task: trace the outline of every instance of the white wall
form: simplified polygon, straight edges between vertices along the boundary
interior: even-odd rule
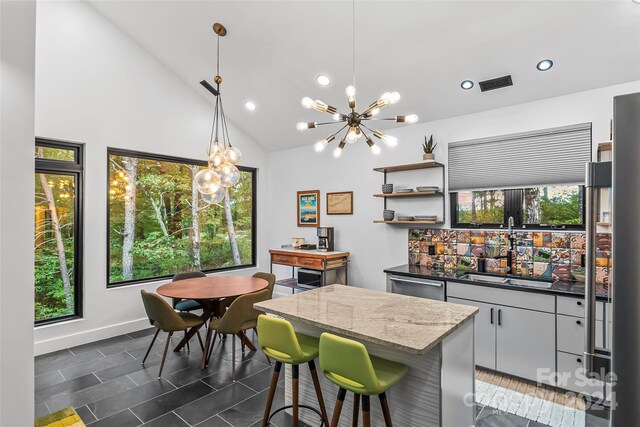
[[[36,355],[138,329],[148,326],[140,298],[140,289],[155,290],[162,282],[111,289],[106,289],[106,212],[107,146],[204,160],[211,125],[212,105],[182,81],[85,2],[39,2],[37,13],[36,76],[36,136],[86,143],[84,267],[84,319],[35,328]],[[242,164],[258,168],[258,265],[266,265],[266,237],[267,219],[264,208],[267,196],[266,151],[234,126],[229,127],[231,139],[244,153]],[[239,274],[252,274],[257,269],[246,269]]]
[[[0,6],[0,227],[0,425],[9,427],[32,425],[34,412],[33,327],[33,201],[34,181],[33,176],[34,158],[34,75],[36,8],[35,1],[1,1]]]
[[[373,167],[422,161],[420,144],[425,135],[433,134],[438,146],[435,152],[437,161],[447,164],[447,143],[462,140],[528,131],[592,121],[593,145],[609,139],[609,123],[612,116],[612,98],[620,94],[640,91],[640,81],[630,83],[583,92],[555,98],[395,129],[388,132],[400,138],[399,146],[394,149],[383,148],[381,156],[373,156],[364,143],[346,147],[340,159],[334,159],[331,154],[336,141],[322,154],[315,154],[312,148],[313,142],[326,136],[331,130],[312,130],[300,135],[300,148],[269,153],[269,185],[268,210],[277,214],[269,215],[269,244],[273,247],[289,243],[291,237],[304,237],[316,243],[315,229],[296,227],[296,191],[317,189],[321,191],[322,208],[321,225],[336,227],[337,250],[345,250],[351,253],[350,281],[355,285],[381,290],[385,287],[383,269],[407,263],[407,227],[371,223],[375,219],[382,219],[383,200],[371,196],[380,192],[383,174],[372,171]],[[388,175],[388,181],[401,186],[440,185],[439,169],[430,169]],[[326,216],[326,192],[354,190],[354,215],[342,216]],[[388,208],[395,209],[397,213],[441,213],[441,204],[437,200],[389,201]],[[278,277],[290,276],[290,270],[277,268]],[[402,100],[391,113],[402,113]],[[519,172],[505,170],[506,174]]]

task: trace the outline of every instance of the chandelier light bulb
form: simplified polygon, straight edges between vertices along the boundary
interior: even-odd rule
[[[375,144],[370,147],[373,154],[375,155],[379,155],[381,153],[381,149],[377,144],[376,146]]]
[[[383,141],[387,146],[391,147],[395,147],[398,143],[398,139],[395,137],[390,135],[386,135],[381,132],[377,130],[375,130],[373,134],[376,137]]]
[[[302,106],[305,108],[309,109],[313,107],[314,106],[314,102],[311,98],[307,97],[304,97],[301,102]]]
[[[323,151],[328,144],[325,139],[321,141],[318,141],[318,142],[314,144],[314,151],[317,153],[319,153]]]
[[[418,115],[414,114],[410,114],[405,117],[405,122],[408,123],[412,124],[417,122],[419,118]]]
[[[400,99],[401,96],[400,96],[399,92],[395,91],[390,93],[389,101],[393,104],[397,103]]]
[[[222,151],[218,151],[209,156],[209,166],[211,169],[215,169],[225,161],[225,153]]]
[[[221,186],[221,182],[219,174],[212,170],[207,168],[199,171],[195,176],[194,179],[196,187],[200,193],[205,194],[211,194],[215,193],[219,190]]]
[[[317,123],[315,122],[298,122],[296,126],[298,130],[302,131],[313,128],[316,128]]]
[[[333,150],[332,154],[334,158],[339,158],[342,154],[343,148],[339,146]]]
[[[351,144],[355,143],[357,139],[357,132],[355,127],[351,127],[347,134],[346,139],[347,142]]]
[[[356,94],[356,90],[354,86],[351,85],[347,87],[345,91],[348,98],[354,98]]]
[[[342,115],[339,113],[335,113],[335,115],[334,113],[332,117],[333,119],[333,120],[337,121],[341,121],[342,119]]]

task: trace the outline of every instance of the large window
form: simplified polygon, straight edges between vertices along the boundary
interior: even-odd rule
[[[83,145],[40,139],[36,139],[35,154],[34,253],[35,319],[36,324],[53,322],[81,316],[82,262],[82,207]]]
[[[520,189],[468,191],[462,191],[451,193],[452,226],[459,228],[475,227],[494,228],[507,226],[509,217],[513,217],[515,226],[525,228],[584,229],[584,214],[583,185],[559,185],[555,186],[532,187]]]
[[[241,175],[239,183],[229,190],[229,196],[218,205],[210,205],[204,202],[193,184],[193,176],[207,164],[203,162],[114,149],[108,149],[109,170],[108,243],[108,286],[116,286],[169,277],[178,272],[195,269],[213,271],[255,266],[255,207],[256,169],[240,167]]]

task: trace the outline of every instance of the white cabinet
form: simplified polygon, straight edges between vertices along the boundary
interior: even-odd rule
[[[568,316],[557,314],[557,350],[569,353],[580,355],[584,352],[585,346],[585,322],[584,318]],[[603,347],[604,324],[602,320],[596,320],[596,347]]]
[[[549,374],[555,370],[555,314],[517,308],[497,306],[497,317],[496,366],[498,371],[505,372],[520,377],[536,381],[540,380],[538,373],[540,369],[547,369]]]
[[[475,364],[489,369],[496,370],[496,335],[495,322],[496,310],[493,305],[480,302],[448,297],[449,302],[478,307],[479,311],[474,318],[474,344]]]
[[[480,310],[475,319],[475,363],[480,366],[528,379],[538,381],[538,368],[545,369],[550,373],[555,371],[556,346],[555,337],[555,296],[534,294],[512,290],[498,289],[452,282],[448,282],[448,301],[478,307]],[[537,308],[531,311],[530,306]]]

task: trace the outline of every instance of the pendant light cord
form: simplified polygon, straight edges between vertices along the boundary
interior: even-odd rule
[[[353,86],[355,89],[356,81],[356,39],[355,16],[355,0],[353,0],[352,3],[352,47],[353,51],[352,60],[352,68],[353,74],[352,78],[353,82]]]

